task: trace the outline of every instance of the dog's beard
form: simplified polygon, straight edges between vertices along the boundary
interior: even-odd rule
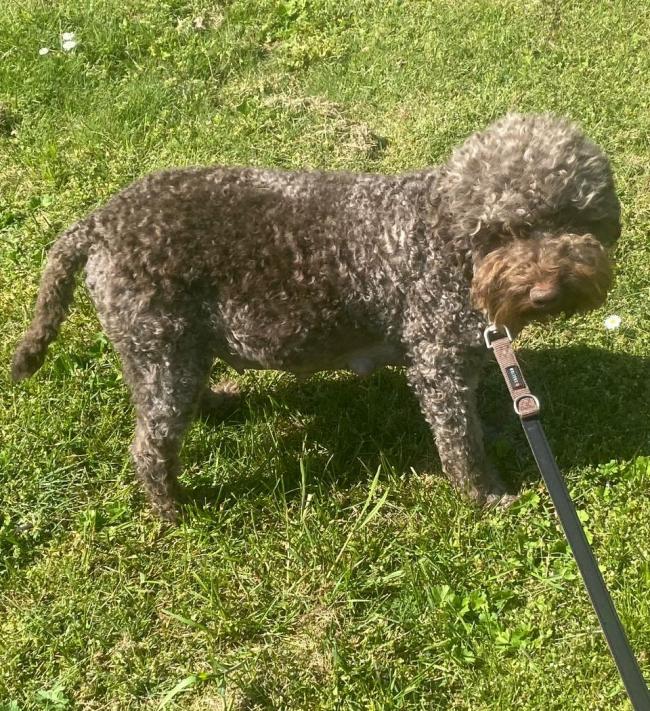
[[[532,321],[543,321],[561,313],[569,314],[590,310],[603,304],[612,281],[611,265],[605,250],[597,240],[589,235],[566,234],[559,237],[549,237],[540,240],[532,239],[515,240],[490,252],[476,267],[472,284],[472,296],[474,305],[485,313],[493,324],[507,327],[516,332]],[[551,298],[541,304],[530,295],[533,289],[551,294]]]

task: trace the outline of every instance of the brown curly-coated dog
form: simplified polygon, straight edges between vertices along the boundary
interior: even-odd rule
[[[442,167],[398,176],[213,167],[172,170],[151,175],[133,184],[62,235],[52,247],[41,283],[34,320],[16,351],[12,375],[17,381],[37,371],[64,318],[73,293],[75,273],[85,265],[89,290],[106,332],[119,352],[138,416],[133,451],[136,472],[157,512],[172,520],[176,515],[175,490],[181,440],[203,396],[214,360],[219,357],[236,368],[271,368],[306,374],[325,369],[348,368],[362,375],[386,364],[407,365],[407,374],[435,436],[444,469],[454,484],[477,500],[493,500],[505,494],[500,480],[486,462],[474,395],[485,354],[481,334],[488,319],[518,332],[530,320],[593,308],[602,303],[612,280],[607,248],[620,236],[620,211],[608,158],[571,123],[551,116],[512,114],[469,138]],[[224,403],[235,395],[225,387],[214,397]]]

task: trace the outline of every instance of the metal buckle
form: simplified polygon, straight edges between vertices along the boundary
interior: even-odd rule
[[[520,401],[527,398],[531,398],[535,403],[538,413],[541,408],[541,405],[539,400],[535,395],[531,394],[521,394],[514,399],[513,404],[515,413],[520,417],[522,416],[518,408]],[[533,414],[538,414],[536,413],[530,413]]]
[[[513,338],[508,328],[504,325],[501,329],[493,324],[490,324],[485,328],[484,333],[484,340],[487,348],[492,350],[492,342],[491,335],[504,335],[504,332],[509,341],[512,342]]]

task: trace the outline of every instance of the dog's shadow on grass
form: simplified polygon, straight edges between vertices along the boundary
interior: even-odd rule
[[[270,395],[301,427],[283,429],[277,433],[276,467],[260,480],[259,475],[242,478],[219,490],[219,498],[252,488],[273,487],[279,473],[284,479],[285,488],[297,490],[300,484],[300,460],[305,448],[321,453],[321,464],[327,461],[327,475],[346,485],[367,477],[381,464],[397,471],[441,471],[431,434],[400,369],[383,369],[365,381],[347,375],[333,379],[314,378],[302,383],[289,378],[281,380]],[[583,467],[650,454],[650,359],[586,346],[573,346],[556,349],[538,350],[520,349],[517,354],[532,391],[541,399],[542,421],[561,469]],[[495,363],[487,367],[479,393],[479,405],[486,432],[486,445],[489,453],[515,491],[539,477],[505,387]],[[229,426],[237,427],[247,413],[269,405],[268,395],[251,395]],[[197,501],[214,500],[216,491],[200,486],[190,494]]]
[[[523,367],[530,372],[528,378],[544,403],[544,420],[563,460],[571,466],[603,463],[613,459],[626,459],[650,453],[650,358],[620,353],[614,353],[594,347],[576,346],[568,348],[545,351],[525,351],[522,355]]]

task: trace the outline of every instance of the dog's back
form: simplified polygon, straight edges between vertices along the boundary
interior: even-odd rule
[[[420,267],[418,237],[422,235],[422,204],[435,174],[425,172],[404,177],[315,171],[295,172],[245,168],[205,167],[154,172],[126,188],[64,235],[52,248],[41,286],[34,321],[15,357],[13,372],[16,379],[29,376],[40,366],[72,299],[75,272],[86,264],[87,283],[104,328],[113,341],[153,338],[157,333],[171,339],[180,322],[191,321],[227,349],[238,351],[241,357],[281,366],[283,359],[310,358],[332,334],[362,332],[362,341],[396,323],[395,314],[402,307],[406,287]],[[61,254],[68,254],[62,268]]]

